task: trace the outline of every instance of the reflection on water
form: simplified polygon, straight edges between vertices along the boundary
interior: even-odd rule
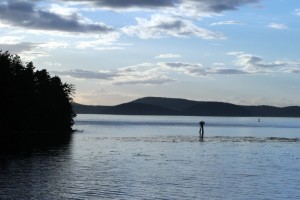
[[[84,125],[103,126],[114,126],[112,127],[121,126],[167,126],[184,127],[188,127],[199,126],[199,120],[205,120],[206,126],[211,127],[255,127],[262,128],[260,127],[283,128],[300,128],[300,123],[298,118],[282,118],[270,117],[260,118],[259,120],[255,117],[212,117],[178,116],[142,116],[116,115],[118,116],[110,115],[79,115],[76,119],[76,125]]]
[[[199,140],[203,141],[204,142],[249,142],[258,143],[275,142],[300,143],[300,138],[295,138],[273,137],[251,137],[229,136],[219,136],[200,138],[196,136],[158,136],[154,137],[113,137],[114,140],[124,142],[151,142],[149,143],[158,142],[166,143],[169,142],[191,142],[191,143],[195,142],[199,142]],[[113,138],[107,137],[96,137],[93,139],[98,140],[110,140]]]
[[[97,123],[93,124],[87,123],[77,124],[75,128],[84,131],[76,133],[72,137],[62,143],[24,149],[16,152],[0,153],[0,199],[300,199],[299,176],[300,156],[299,152],[300,140],[298,129],[294,128],[250,127],[245,128],[220,126],[212,127],[206,127],[206,136],[203,141],[199,143],[198,126],[137,125],[125,125],[117,126]],[[104,121],[108,119],[101,116],[80,116],[82,121],[89,121],[92,117],[94,121]],[[271,124],[280,124],[280,118],[275,122],[268,121]],[[146,117],[147,122],[158,119]],[[168,117],[167,120],[172,124],[172,117]],[[296,119],[291,125],[298,126]],[[113,117],[109,116],[109,120],[113,122]],[[141,116],[138,121],[144,121]],[[247,123],[244,118],[242,123]],[[192,120],[186,117],[186,121]],[[175,117],[175,121],[180,120]]]
[[[62,137],[55,137],[55,142],[53,137],[49,137],[44,140],[34,138],[34,141],[26,140],[21,140],[17,141],[15,137],[13,141],[7,141],[6,148],[1,148],[0,159],[1,160],[0,165],[0,199],[58,199],[62,193],[68,169],[70,168],[70,163],[72,135],[66,135]]]
[[[50,148],[54,148],[55,146],[68,145],[71,143],[72,137],[72,132],[34,132],[30,133],[30,132],[25,133],[13,134],[8,134],[10,133],[5,134],[1,134],[0,147],[0,153],[3,152],[14,152],[18,153],[23,150],[27,150],[34,149],[36,148],[41,149],[49,147]]]

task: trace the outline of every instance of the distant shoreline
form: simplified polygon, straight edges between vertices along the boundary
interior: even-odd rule
[[[100,114],[123,115],[154,115],[177,116],[205,116],[228,117],[300,117],[300,107],[298,106],[278,107],[265,105],[253,106],[235,105],[235,104],[220,102],[213,102],[195,101],[183,99],[170,98],[154,97],[144,97],[130,102],[113,106],[97,106],[85,105],[74,103],[73,108],[76,114]]]

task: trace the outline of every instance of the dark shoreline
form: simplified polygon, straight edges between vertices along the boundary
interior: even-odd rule
[[[240,105],[230,104],[232,103],[216,102],[192,101],[192,100],[168,98],[154,97],[147,97],[139,99],[126,103],[113,106],[97,106],[85,105],[74,103],[73,106],[74,112],[77,114],[101,114],[124,115],[154,115],[177,116],[205,116],[228,117],[300,117],[300,107],[298,106],[279,107],[264,105],[250,106]]]
[[[72,140],[72,136],[74,132],[75,131],[30,131],[8,132],[7,130],[6,134],[1,134],[0,147],[1,152],[7,152],[14,151],[27,150],[35,148],[40,148],[56,146],[68,144]]]

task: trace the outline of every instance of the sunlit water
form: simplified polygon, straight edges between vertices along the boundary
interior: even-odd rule
[[[120,116],[98,115],[79,115],[76,119],[75,128],[79,130],[70,140],[64,144],[11,153],[0,154],[0,199],[252,199],[300,199],[300,118],[261,118],[259,123],[257,118],[178,117],[162,116]],[[204,139],[199,141],[199,123],[200,119],[206,122]]]

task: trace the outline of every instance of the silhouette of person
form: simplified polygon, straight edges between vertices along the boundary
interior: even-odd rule
[[[204,136],[204,128],[205,122],[204,121],[200,121],[199,123],[200,127],[199,134],[200,134],[200,138],[203,138]]]

